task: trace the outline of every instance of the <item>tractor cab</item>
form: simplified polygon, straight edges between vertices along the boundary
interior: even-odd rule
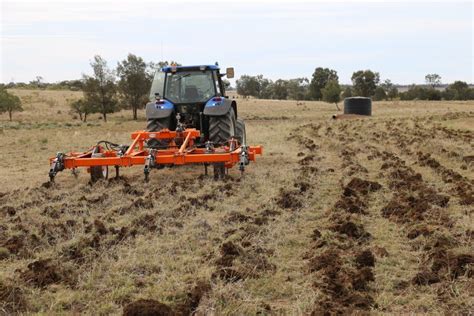
[[[159,69],[156,73],[150,91],[150,102],[146,105],[147,131],[158,131],[162,129],[175,130],[177,126],[199,129],[205,138],[216,142],[223,142],[234,136],[237,123],[237,105],[235,100],[230,100],[225,95],[225,86],[221,77],[234,78],[234,68],[227,68],[225,74],[221,74],[219,66],[215,65],[187,66],[169,66]]]
[[[218,66],[171,66],[162,68],[155,74],[150,93],[150,101],[160,98],[166,99],[175,104],[204,103],[213,97],[218,96],[223,96],[225,93],[221,74]],[[227,77],[233,78],[233,68],[227,68]]]

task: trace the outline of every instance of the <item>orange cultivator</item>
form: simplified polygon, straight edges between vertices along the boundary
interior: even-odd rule
[[[80,167],[88,167],[92,181],[108,177],[108,166],[114,166],[118,177],[120,167],[129,167],[135,165],[144,165],[145,182],[149,180],[150,169],[174,165],[197,164],[204,165],[206,174],[208,165],[214,165],[214,176],[221,179],[227,170],[237,164],[242,174],[250,161],[255,161],[257,155],[262,155],[262,146],[248,146],[239,143],[238,139],[232,138],[225,144],[214,144],[210,141],[200,143],[201,132],[196,129],[184,129],[180,131],[171,131],[166,129],[158,132],[138,131],[131,134],[133,141],[130,146],[116,144],[103,140],[86,152],[59,153],[54,157],[50,158],[50,169],[49,173],[50,181],[54,181],[56,174],[65,169],[72,169],[74,175],[76,169]],[[152,140],[158,142],[161,146],[146,146],[146,142]]]

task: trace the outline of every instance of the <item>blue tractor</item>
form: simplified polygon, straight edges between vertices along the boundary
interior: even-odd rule
[[[246,145],[245,126],[244,121],[238,117],[237,104],[235,100],[231,100],[225,94],[225,88],[222,77],[233,78],[234,74],[233,68],[227,68],[225,74],[221,74],[219,66],[215,65],[187,66],[169,66],[159,69],[155,74],[150,93],[150,101],[146,106],[147,130],[151,132],[159,131],[163,129],[176,130],[187,128],[195,128],[201,131],[201,143],[211,143],[215,147],[227,144],[232,139],[237,139],[241,144]],[[166,145],[157,140],[150,140],[147,146],[151,148],[160,148]]]

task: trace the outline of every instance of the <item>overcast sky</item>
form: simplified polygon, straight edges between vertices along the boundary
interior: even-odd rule
[[[183,64],[212,64],[217,61],[223,67],[234,66],[237,77],[243,74],[262,74],[270,79],[304,77],[309,77],[317,66],[333,68],[338,71],[340,83],[349,83],[352,72],[361,69],[370,69],[380,72],[381,79],[389,78],[397,84],[422,83],[427,73],[439,73],[446,84],[457,79],[473,83],[473,5],[471,1],[420,2],[404,1],[386,3],[379,1],[366,2],[354,1],[308,2],[251,0],[206,2],[200,1],[154,1],[132,0],[128,1],[72,0],[66,1],[0,0],[1,4],[1,82],[33,80],[37,74],[49,82],[79,78],[84,73],[90,73],[89,63],[95,54],[101,55],[113,67],[129,53],[139,55],[147,61],[176,60]]]

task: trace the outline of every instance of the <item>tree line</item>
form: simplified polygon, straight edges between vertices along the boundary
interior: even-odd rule
[[[62,81],[54,84],[44,82],[43,78],[39,76],[28,84],[18,83],[0,84],[0,113],[8,112],[11,121],[12,112],[22,111],[21,100],[6,90],[10,88],[57,89],[83,90],[83,97],[70,103],[71,110],[85,123],[89,114],[100,113],[104,121],[107,121],[107,115],[122,109],[132,109],[133,120],[138,118],[138,109],[143,107],[147,101],[149,92],[155,71],[159,68],[178,63],[171,61],[161,61],[157,63],[151,62],[147,63],[140,57],[130,53],[125,60],[118,62],[115,69],[110,68],[105,60],[97,54],[91,62],[92,75],[84,75],[81,80]]]
[[[33,89],[54,90],[63,90],[78,91],[82,90],[83,86],[83,81],[80,79],[68,80],[64,80],[57,82],[53,83],[45,82],[43,76],[36,76],[34,80],[29,81],[28,83],[22,82],[10,82],[6,84],[0,84],[3,88],[10,89],[15,89],[13,88],[22,89]]]
[[[351,77],[352,85],[340,85],[337,70],[319,67],[314,70],[311,80],[304,78],[270,80],[260,75],[253,76],[243,75],[236,82],[237,93],[245,97],[250,96],[263,99],[296,100],[320,100],[337,105],[344,98],[354,96],[371,97],[375,100],[470,100],[474,99],[474,91],[465,81],[455,81],[442,91],[437,88],[441,85],[441,77],[437,74],[429,74],[425,76],[426,85],[411,85],[406,92],[399,92],[396,86],[388,79],[381,82],[379,73],[371,70],[360,70],[353,73]],[[137,119],[138,109],[143,107],[147,100],[150,87],[156,69],[169,65],[176,62],[161,61],[157,63],[151,62],[147,63],[140,57],[130,53],[125,60],[120,61],[114,69],[110,68],[105,60],[97,54],[91,62],[92,75],[85,75],[79,80],[68,80],[55,83],[45,83],[42,77],[38,76],[27,84],[19,83],[0,84],[0,113],[8,112],[11,121],[13,112],[22,110],[21,100],[6,90],[10,88],[29,88],[83,90],[83,97],[70,104],[72,111],[77,114],[82,121],[86,121],[88,116],[93,113],[100,113],[105,122],[108,114],[123,109],[132,109],[133,119]],[[230,86],[228,81],[225,86]]]
[[[311,80],[304,78],[299,78],[287,80],[279,79],[275,81],[265,78],[261,75],[254,76],[246,75],[241,76],[236,82],[237,93],[245,97],[251,96],[257,98],[287,100],[285,99],[302,100],[320,100],[337,104],[343,98],[354,96],[370,97],[376,101],[397,99],[406,100],[467,100],[474,99],[474,89],[469,87],[468,83],[461,81],[456,81],[443,91],[437,89],[441,84],[441,77],[437,74],[429,74],[425,76],[426,86],[413,85],[405,92],[399,92],[397,87],[388,79],[381,81],[379,73],[371,70],[360,70],[353,73],[351,77],[352,85],[340,85],[337,70],[319,67],[314,70]]]

